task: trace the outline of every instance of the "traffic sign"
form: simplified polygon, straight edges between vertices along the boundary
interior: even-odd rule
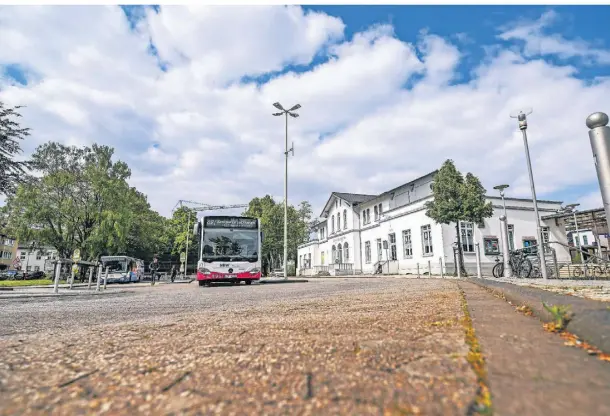
[[[81,259],[80,250],[81,249],[77,249],[79,248],[75,249],[73,254],[72,259],[74,261],[79,261]]]
[[[13,268],[17,269],[21,267],[21,262],[19,257],[17,257],[13,260],[12,264]]]
[[[183,251],[180,255],[180,262],[185,262],[186,258],[186,253],[184,252]]]

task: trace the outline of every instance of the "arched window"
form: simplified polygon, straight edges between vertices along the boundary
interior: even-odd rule
[[[337,231],[339,232],[341,229],[341,215],[339,212],[337,215]]]
[[[335,229],[335,218],[333,214],[332,218],[331,223],[332,224],[331,233],[334,233]]]
[[[349,260],[349,247],[347,242],[345,242],[344,245],[344,257],[346,264]]]
[[[379,217],[379,214],[378,207],[376,204],[374,207],[374,217],[375,221],[377,221]]]
[[[331,259],[332,263],[335,263],[336,257],[336,248],[333,244],[331,251]]]
[[[343,263],[342,254],[342,245],[340,244],[338,244],[337,249],[337,263]]]
[[[343,221],[344,229],[347,229],[347,210],[344,210],[343,213]]]

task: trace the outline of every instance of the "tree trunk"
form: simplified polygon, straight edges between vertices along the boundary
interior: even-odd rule
[[[463,253],[461,242],[461,236],[459,226],[459,222],[456,222],[456,233],[457,237],[458,255],[458,267],[460,267],[461,272],[462,276],[467,276],[467,274],[464,266]]]

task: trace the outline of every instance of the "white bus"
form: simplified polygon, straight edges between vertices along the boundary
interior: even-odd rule
[[[144,271],[144,263],[142,260],[127,256],[102,256],[101,259],[103,271],[102,272],[102,279],[106,278],[105,277],[106,268],[108,267],[108,279],[107,283],[121,283],[138,282],[142,280]]]
[[[199,259],[197,267],[197,279],[201,287],[213,282],[229,282],[233,284],[239,284],[242,280],[248,285],[261,278],[261,260],[262,238],[259,220],[255,218],[236,216],[204,216],[197,221],[193,230],[199,244]]]

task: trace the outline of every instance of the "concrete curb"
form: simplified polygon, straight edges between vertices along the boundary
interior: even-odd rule
[[[259,284],[277,284],[298,283],[305,283],[309,281],[305,279],[293,279],[281,280],[277,279],[279,280],[259,280]]]
[[[542,289],[520,286],[508,283],[472,278],[461,280],[477,285],[501,296],[516,306],[526,305],[530,307],[534,316],[546,322],[552,321],[553,317],[543,306],[543,302],[549,305],[569,305],[574,316],[567,326],[567,330],[600,349],[605,353],[610,353],[610,310],[607,302],[592,300],[550,292]]]

